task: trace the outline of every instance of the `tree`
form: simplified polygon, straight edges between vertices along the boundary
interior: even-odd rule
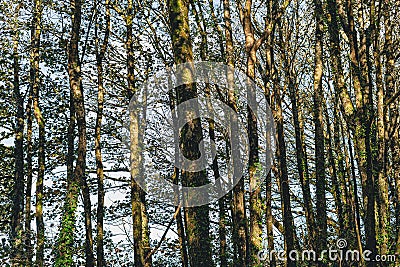
[[[39,128],[38,161],[38,171],[36,185],[36,212],[35,216],[36,220],[37,243],[36,256],[36,266],[44,266],[44,258],[45,228],[43,216],[43,206],[45,163],[45,122],[39,105],[40,91],[40,71],[39,67],[40,61],[40,47],[41,25],[42,11],[43,9],[41,0],[34,0],[31,35],[31,67],[30,71],[33,100],[33,113]]]
[[[24,155],[23,146],[24,124],[24,97],[21,92],[20,86],[19,37],[19,25],[18,21],[22,4],[17,4],[15,11],[13,34],[13,52],[12,56],[13,60],[13,81],[12,86],[17,108],[15,122],[16,125],[15,130],[15,147],[14,149],[15,163],[14,182],[12,195],[13,203],[12,207],[11,228],[12,256],[13,266],[20,266],[23,261],[22,234],[22,222],[24,181]]]
[[[198,207],[185,208],[185,224],[188,242],[189,260],[191,266],[212,266],[211,253],[209,235],[209,207],[206,205]],[[167,3],[169,14],[170,25],[173,48],[174,60],[176,64],[180,64],[193,61],[193,55],[190,34],[188,14],[189,2],[184,0],[169,0]],[[200,154],[198,145],[202,137],[202,129],[199,119],[194,119],[192,123],[188,124],[182,129],[180,141],[180,146],[184,156],[190,160],[198,159]],[[204,171],[198,172],[189,172],[181,169],[181,177],[183,186],[196,186],[203,185],[208,181]],[[177,105],[191,99],[197,97],[196,87],[192,85],[182,85],[177,88]],[[192,71],[188,65],[182,72],[184,81],[191,81],[192,75]],[[191,121],[190,114],[186,114],[186,121]]]
[[[95,131],[96,170],[98,183],[97,224],[97,235],[96,239],[97,243],[97,266],[100,267],[106,266],[104,255],[104,199],[105,195],[104,188],[104,170],[101,149],[101,132],[103,115],[104,105],[104,88],[103,65],[103,60],[105,56],[108,45],[111,24],[110,19],[110,4],[108,0],[105,1],[106,13],[105,21],[106,27],[102,43],[100,43],[98,34],[99,26],[96,16],[95,35],[95,45],[97,69],[97,83],[98,87],[97,112]]]
[[[314,1],[315,7],[315,18],[316,22],[315,41],[315,57],[314,80],[314,93],[313,97],[314,105],[315,144],[315,151],[316,167],[315,171],[316,175],[316,212],[318,215],[316,222],[318,237],[316,241],[318,251],[321,251],[327,248],[327,226],[326,203],[325,190],[326,192],[325,169],[324,128],[323,119],[323,93],[322,86],[323,64],[322,56],[323,50],[323,27],[324,29],[322,2],[318,0]],[[326,263],[320,262],[319,265],[322,266]]]
[[[85,216],[86,240],[85,244],[86,262],[86,266],[94,266],[93,243],[91,224],[91,206],[88,186],[85,175],[87,142],[86,131],[85,106],[82,86],[81,65],[79,54],[80,27],[81,23],[82,5],[80,0],[76,0],[71,3],[71,7],[72,11],[71,18],[72,25],[70,39],[68,45],[68,71],[70,84],[71,100],[75,114],[71,114],[70,121],[74,120],[76,114],[76,121],[78,128],[78,147],[76,165],[74,171],[70,176],[68,180],[67,197],[66,195],[64,210],[58,244],[56,266],[73,265],[73,252],[72,248],[74,240],[75,224],[75,214],[78,203],[78,195],[81,188],[83,189]],[[72,129],[70,134],[74,134]]]

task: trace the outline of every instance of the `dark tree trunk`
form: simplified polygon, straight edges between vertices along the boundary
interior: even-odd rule
[[[244,193],[244,180],[242,177],[233,189],[232,206],[232,221],[233,225],[232,230],[232,238],[234,249],[234,266],[240,267],[246,265],[247,239],[247,226],[246,211]],[[230,68],[234,68],[234,56],[233,54],[234,50],[232,32],[230,4],[228,0],[223,1],[224,14],[225,36],[226,41],[225,44],[225,49],[226,63]],[[236,98],[234,90],[234,74],[230,72],[227,73],[228,85],[228,104],[236,113],[238,110],[236,104]],[[232,144],[238,144],[237,140],[232,140]],[[234,162],[239,159],[231,158]],[[232,131],[234,131],[235,124],[232,127]],[[236,156],[236,153],[232,154]],[[236,170],[234,173],[238,173]],[[234,134],[233,138],[235,138]]]
[[[91,224],[91,208],[89,188],[85,177],[87,143],[86,136],[86,125],[84,99],[83,93],[81,71],[81,65],[79,57],[79,47],[82,4],[81,0],[75,0],[71,3],[72,13],[71,17],[72,25],[71,35],[68,45],[68,72],[69,76],[71,101],[70,105],[70,122],[68,132],[68,152],[67,173],[67,195],[66,197],[58,244],[55,266],[66,266],[73,265],[73,256],[74,252],[73,248],[76,216],[76,211],[78,203],[78,196],[81,188],[83,189],[85,224],[86,235],[85,242],[86,267],[94,266],[93,243]],[[73,163],[73,150],[74,128],[75,115],[78,128],[78,142],[76,166],[72,173]]]
[[[11,233],[11,246],[12,244],[11,258],[13,266],[22,266],[23,262],[22,229],[24,205],[24,201],[23,197],[24,193],[24,153],[23,146],[24,124],[24,97],[20,90],[20,63],[19,61],[20,57],[18,49],[19,47],[19,27],[17,22],[13,30],[13,35],[12,39],[13,43],[13,91],[16,106],[15,129],[15,142],[14,155],[15,159],[14,180],[12,195]],[[15,11],[15,18],[18,22],[20,10],[22,3],[17,4]]]
[[[188,242],[189,255],[189,259],[191,266],[212,266],[211,252],[209,234],[209,209],[208,205],[197,207],[185,208],[185,224]],[[175,63],[179,64],[193,61],[192,45],[190,39],[190,31],[188,13],[189,2],[185,0],[169,0],[167,3],[168,7]],[[199,144],[203,136],[200,120],[196,119],[182,129],[180,143],[180,147],[184,156],[190,160],[198,159],[200,157]],[[197,186],[207,184],[207,178],[205,172],[189,172],[182,169],[182,184],[185,186]],[[177,87],[177,105],[183,102],[197,97],[196,87],[192,85],[185,85]],[[185,79],[191,80],[192,70],[189,68],[183,72],[187,75]],[[188,116],[186,121],[192,121]]]
[[[97,258],[97,267],[102,267],[106,266],[106,260],[104,256],[104,199],[105,195],[104,186],[104,176],[103,163],[101,149],[101,132],[104,106],[103,61],[107,49],[110,32],[110,15],[109,0],[105,0],[106,16],[105,20],[106,26],[103,42],[99,45],[98,30],[98,23],[96,20],[95,33],[96,62],[97,64],[97,85],[98,89],[97,104],[97,113],[95,131],[95,146],[96,168],[98,188],[97,219],[97,252],[96,250]]]
[[[33,232],[32,234],[31,223],[32,219],[31,210],[32,193],[33,171],[33,148],[32,141],[33,113],[32,114],[33,97],[32,86],[33,82],[32,75],[30,75],[30,88],[29,97],[26,110],[27,120],[27,139],[26,152],[27,170],[27,174],[25,196],[25,239],[26,261],[26,266],[33,266],[32,260],[34,252],[34,248],[32,242]]]
[[[323,27],[324,29],[322,2],[319,0],[314,0],[315,8],[315,12],[316,30],[315,34],[316,38],[315,45],[315,58],[314,81],[314,93],[313,97],[314,105],[314,112],[315,140],[316,190],[316,213],[318,216],[316,219],[317,237],[316,242],[318,252],[327,249],[327,216],[325,192],[326,188],[325,173],[325,160],[324,139],[323,108],[323,91],[322,87],[323,65],[322,59],[323,45]],[[321,262],[318,266],[323,266]]]

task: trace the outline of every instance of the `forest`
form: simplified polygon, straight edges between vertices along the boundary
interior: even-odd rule
[[[334,266],[400,266],[400,16],[400,2],[387,0],[71,0],[0,0],[0,266],[110,266],[159,267]]]

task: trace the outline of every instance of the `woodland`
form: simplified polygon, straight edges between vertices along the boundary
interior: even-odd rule
[[[64,1],[43,0],[0,0],[0,266],[133,266],[137,267],[280,266],[400,266],[400,34],[400,2],[387,0],[75,0]],[[146,81],[162,69],[197,61],[218,62],[243,72],[263,93],[263,97],[270,107],[275,127],[275,146],[270,170],[265,170],[262,184],[255,190],[247,190],[255,180],[262,156],[260,122],[246,106],[239,105],[235,89],[222,94],[217,86],[185,84],[172,91],[168,99],[171,108],[200,95],[212,96],[228,106],[235,112],[244,114],[249,146],[248,164],[242,178],[227,194],[209,204],[193,207],[168,205],[144,190],[134,178],[145,160],[137,153],[141,137],[136,134],[128,149],[124,144],[123,127],[125,114],[131,100]],[[193,161],[199,157],[199,143],[203,138],[215,142],[217,151],[215,158],[205,171],[193,172],[182,170],[159,155],[163,150],[156,141],[150,151],[156,173],[160,169],[178,185],[200,186],[223,175],[230,158],[229,141],[223,137],[221,128],[211,119],[197,118],[187,123],[179,134],[180,148]],[[335,247],[345,250],[369,252],[369,258],[330,258],[327,253],[319,259],[293,259],[287,252],[313,250],[318,254]],[[270,254],[267,259],[259,257],[261,252]],[[274,251],[285,251],[280,258]],[[135,162],[129,165],[129,153]]]

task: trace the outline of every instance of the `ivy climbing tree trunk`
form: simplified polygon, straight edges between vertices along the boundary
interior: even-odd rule
[[[81,63],[79,57],[79,45],[81,20],[82,4],[81,0],[73,0],[71,3],[71,16],[72,28],[67,50],[68,60],[68,70],[70,86],[70,93],[71,99],[70,103],[71,107],[69,137],[69,152],[67,166],[70,170],[67,183],[67,193],[62,217],[61,228],[57,245],[56,266],[73,266],[74,247],[73,247],[75,230],[76,214],[79,193],[81,188],[83,189],[85,224],[86,235],[85,242],[85,254],[86,258],[85,267],[94,266],[93,243],[91,224],[91,208],[89,191],[85,175],[87,142],[86,135],[86,125],[84,100],[82,84]],[[71,169],[73,165],[73,150],[71,151],[73,147],[74,125],[76,115],[76,123],[78,127],[78,141],[76,165],[72,174]]]
[[[377,252],[375,212],[375,180],[373,175],[371,133],[372,123],[372,97],[370,75],[370,70],[368,67],[367,52],[369,45],[367,43],[368,35],[367,31],[364,27],[362,16],[363,12],[362,7],[359,10],[359,30],[357,33],[353,10],[353,6],[351,0],[346,0],[344,4],[340,1],[336,1],[338,14],[343,28],[349,41],[350,53],[350,67],[355,97],[355,105],[353,105],[350,97],[346,90],[339,91],[345,118],[348,126],[353,133],[354,146],[357,158],[358,167],[361,179],[363,200],[365,210],[364,217],[366,241],[366,249],[371,251],[374,256]],[[367,266],[374,266],[375,262],[368,262]],[[360,37],[360,46],[358,43],[358,34]]]
[[[324,126],[323,121],[323,91],[322,87],[323,65],[322,59],[323,47],[323,34],[324,28],[322,2],[319,0],[314,0],[315,10],[315,18],[316,24],[315,39],[315,59],[313,91],[314,112],[313,116],[314,120],[315,134],[315,159],[316,171],[315,169],[316,177],[316,212],[318,215],[316,222],[318,237],[316,241],[316,247],[319,252],[327,249],[327,225],[326,202],[325,192],[326,188],[325,173]],[[321,260],[318,265],[323,267],[325,263],[324,264]]]
[[[26,152],[27,170],[26,174],[27,178],[26,179],[25,202],[25,238],[26,262],[25,262],[28,267],[33,266],[32,257],[33,259],[34,248],[32,242],[33,235],[31,227],[32,216],[31,213],[32,188],[33,176],[33,145],[32,138],[33,116],[32,112],[33,98],[32,86],[34,81],[32,75],[30,75],[30,84],[29,97],[26,110],[27,122],[27,128],[26,141],[27,139]]]
[[[12,249],[11,254],[12,266],[23,266],[23,262],[24,252],[23,254],[22,228],[24,205],[23,195],[24,193],[24,151],[23,147],[24,125],[24,97],[21,92],[20,83],[20,66],[19,43],[20,36],[19,35],[19,20],[20,10],[22,6],[22,3],[18,3],[15,9],[12,41],[13,43],[13,52],[12,56],[13,62],[13,80],[12,85],[16,108],[15,125],[15,142],[14,155],[15,159],[14,180],[12,195],[11,235],[11,241]]]

